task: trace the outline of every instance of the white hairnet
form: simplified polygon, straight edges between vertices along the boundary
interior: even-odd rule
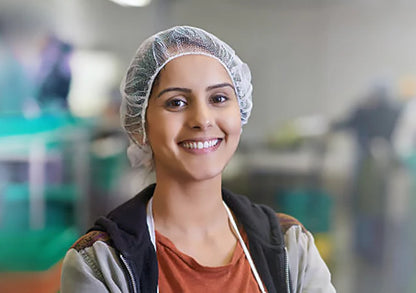
[[[248,65],[243,63],[231,47],[213,35],[201,29],[188,26],[177,26],[157,33],[146,40],[141,44],[129,66],[120,88],[122,98],[122,102],[120,111],[122,124],[132,140],[136,145],[129,146],[128,155],[133,166],[143,165],[148,167],[152,158],[151,151],[147,144],[145,123],[147,106],[153,83],[161,69],[170,61],[183,55],[196,54],[206,55],[216,59],[225,67],[233,82],[239,103],[242,125],[248,121],[252,107],[252,95],[251,74]]]

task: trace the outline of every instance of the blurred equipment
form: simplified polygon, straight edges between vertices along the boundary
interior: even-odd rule
[[[27,105],[29,100],[34,94],[34,88],[29,79],[21,63],[19,62],[9,46],[2,40],[2,36],[0,34],[0,113],[21,113]]]
[[[59,286],[59,263],[67,250],[86,227],[88,215],[87,179],[88,165],[88,131],[82,123],[67,114],[47,114],[34,118],[26,118],[20,115],[0,115],[0,283],[0,291],[6,292],[15,286],[23,285],[25,280],[29,278],[33,287],[45,291],[48,286]],[[11,282],[18,274],[20,282]],[[39,277],[31,279],[35,274]]]

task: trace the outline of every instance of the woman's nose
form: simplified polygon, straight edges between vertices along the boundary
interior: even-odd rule
[[[191,111],[189,113],[189,126],[194,129],[199,129],[203,130],[212,126],[213,122],[213,115],[212,111],[208,105],[201,103],[197,103],[191,107]]]

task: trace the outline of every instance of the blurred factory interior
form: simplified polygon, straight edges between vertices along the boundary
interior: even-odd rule
[[[332,272],[333,282],[338,292],[416,292],[416,230],[412,228],[416,221],[416,151],[416,33],[415,2],[410,0],[255,0],[154,0],[141,7],[127,6],[105,0],[45,0],[41,1],[3,0],[0,4],[0,292],[58,292],[60,261],[69,247],[98,217],[134,195],[153,178],[130,167],[125,152],[128,142],[120,126],[118,112],[120,100],[118,86],[130,59],[141,42],[153,33],[173,25],[187,24],[204,28],[228,42],[251,68],[253,79],[253,110],[248,124],[244,127],[240,147],[225,172],[224,186],[299,219],[313,233],[319,249]]]

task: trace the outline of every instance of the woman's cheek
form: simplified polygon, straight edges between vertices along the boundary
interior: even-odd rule
[[[229,130],[229,134],[232,135],[236,135],[240,136],[242,128],[242,125],[240,115],[237,116],[239,117],[235,117],[232,119],[228,119],[227,123],[227,127]]]

